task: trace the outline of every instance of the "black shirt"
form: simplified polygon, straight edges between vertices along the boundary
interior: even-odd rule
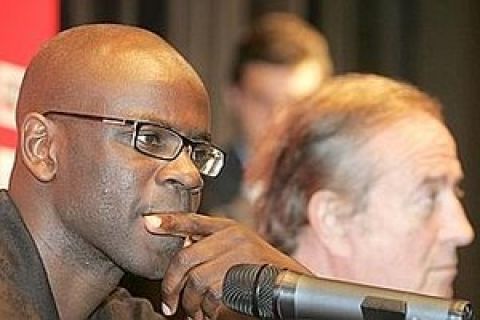
[[[52,292],[48,280],[47,275],[38,251],[33,240],[15,206],[5,190],[0,190],[0,319],[28,319],[55,320],[59,318]],[[160,320],[165,318],[159,314],[154,312],[152,306],[146,299],[134,298],[124,289],[118,288],[109,296],[105,300],[88,319],[101,320],[116,319],[120,320],[135,319],[153,319]]]

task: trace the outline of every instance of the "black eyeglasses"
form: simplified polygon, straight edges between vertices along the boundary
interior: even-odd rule
[[[43,113],[44,116],[53,115],[58,115],[67,116],[90,120],[99,121],[103,123],[124,126],[131,126],[133,130],[131,142],[131,146],[141,153],[151,157],[166,160],[175,160],[186,145],[189,149],[191,159],[201,174],[212,177],[216,177],[220,173],[225,161],[225,155],[223,151],[217,147],[207,142],[194,141],[167,127],[147,121],[109,117],[80,113],[57,111],[48,111]]]

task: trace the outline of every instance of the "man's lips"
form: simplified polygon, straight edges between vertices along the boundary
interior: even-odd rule
[[[156,190],[155,192],[147,192],[146,196],[138,202],[137,209],[143,215],[147,215],[159,213],[180,213],[196,211],[196,209],[200,200],[201,193],[201,189],[191,189],[185,190],[178,188],[166,190],[160,194],[160,191]]]

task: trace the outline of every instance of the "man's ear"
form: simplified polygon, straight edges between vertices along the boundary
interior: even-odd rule
[[[39,181],[46,182],[50,181],[55,177],[58,166],[57,163],[55,145],[53,141],[53,134],[54,128],[52,122],[47,119],[42,115],[38,113],[28,113],[25,118],[21,129],[20,148],[24,164]]]
[[[308,206],[308,217],[310,225],[316,234],[318,239],[322,242],[324,246],[332,255],[346,257],[352,254],[352,249],[349,234],[349,223],[353,223],[351,216],[353,208],[349,200],[335,192],[328,190],[322,189],[315,192],[310,198]]]

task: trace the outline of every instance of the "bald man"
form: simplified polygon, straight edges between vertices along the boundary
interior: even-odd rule
[[[271,263],[303,272],[304,268],[272,248],[249,231],[227,219],[210,218],[196,214],[203,184],[202,176],[217,176],[223,164],[224,154],[210,142],[209,101],[204,86],[190,65],[173,49],[156,35],[138,28],[115,25],[91,25],[74,28],[60,34],[43,47],[28,67],[21,89],[17,109],[18,148],[9,191],[0,191],[0,319],[162,319],[145,300],[133,299],[126,290],[117,287],[125,271],[152,279],[163,279],[161,289],[164,313],[170,315],[180,309],[192,319],[215,318],[219,310],[220,288],[225,271],[235,263]]]

